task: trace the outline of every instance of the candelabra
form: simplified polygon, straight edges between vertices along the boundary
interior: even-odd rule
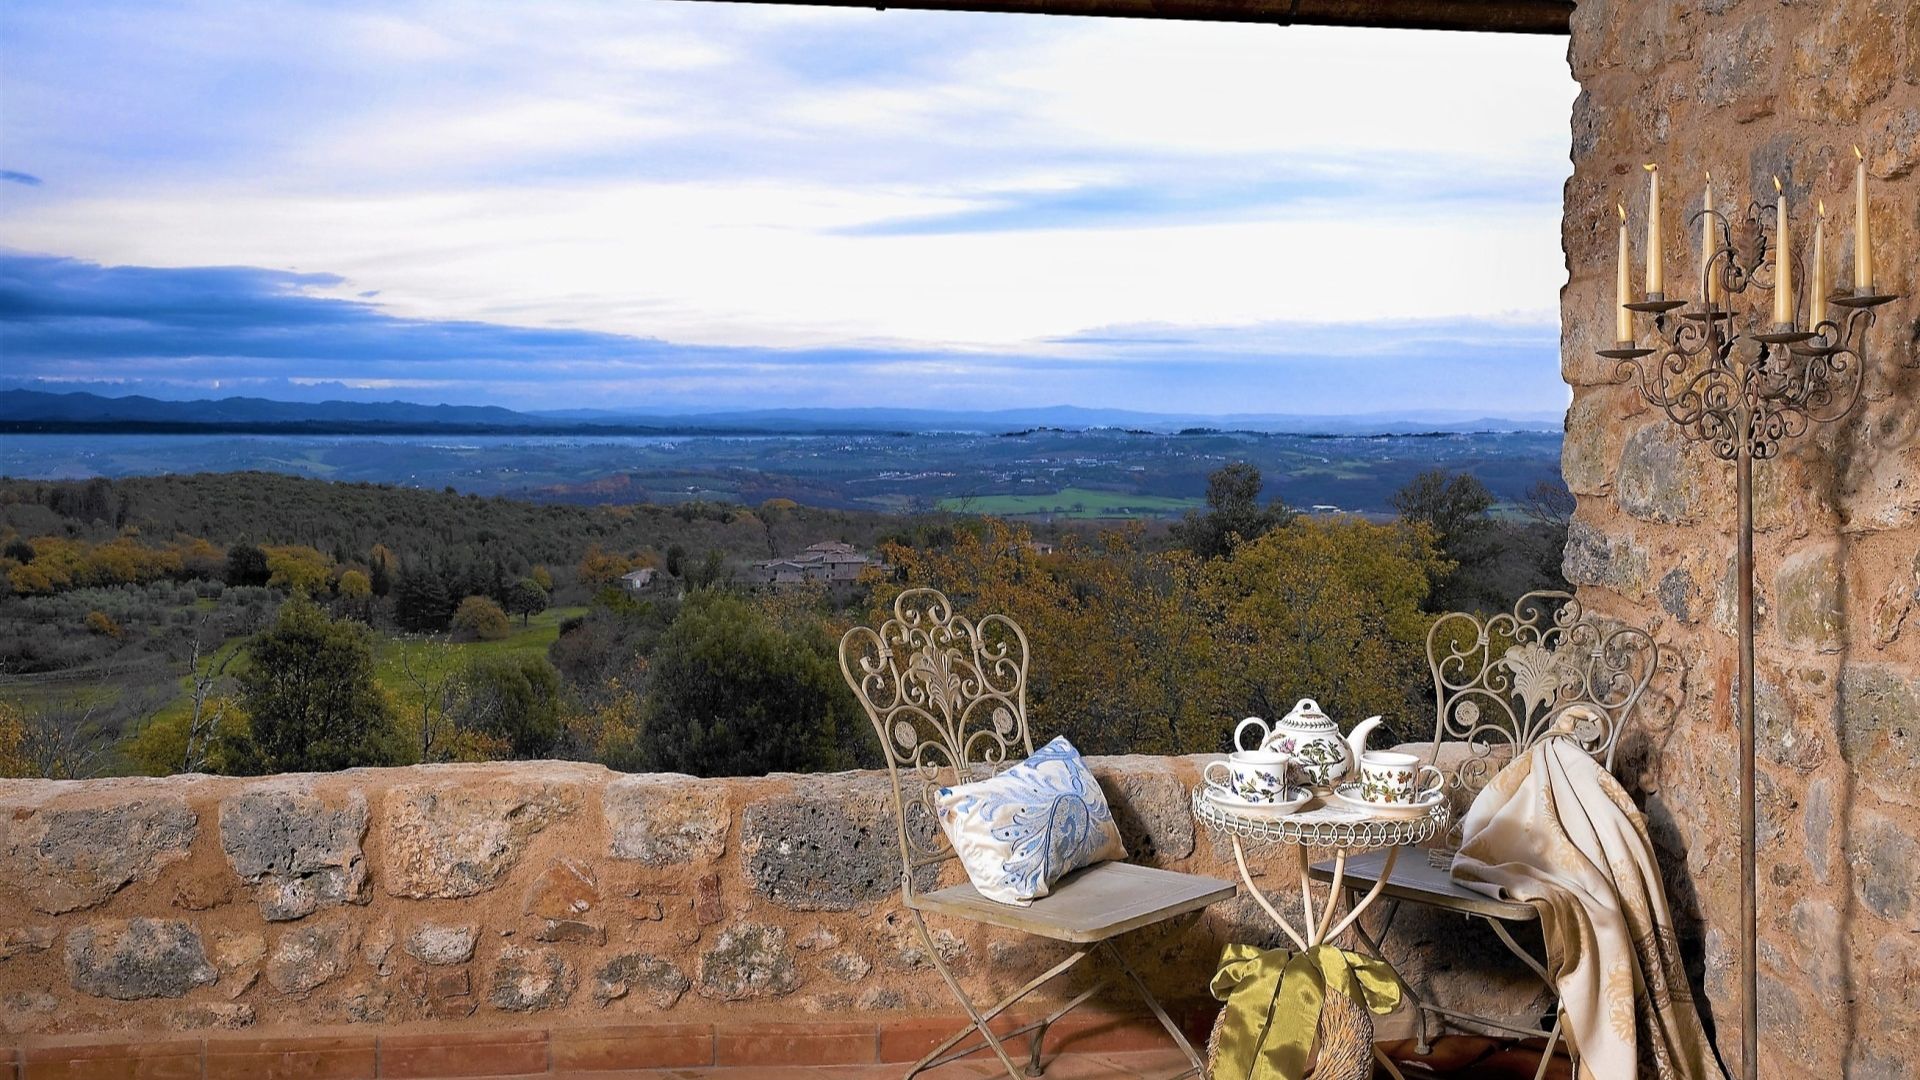
[[[1598,353],[1617,362],[1617,381],[1634,385],[1643,400],[1663,413],[1689,441],[1703,443],[1715,457],[1735,463],[1737,495],[1738,687],[1740,826],[1742,1073],[1750,1080],[1757,1075],[1757,920],[1755,826],[1755,667],[1753,462],[1775,457],[1783,443],[1848,415],[1860,398],[1874,309],[1895,298],[1859,281],[1852,295],[1816,296],[1825,268],[1815,275],[1804,322],[1792,283],[1808,279],[1793,270],[1793,255],[1781,249],[1768,215],[1756,202],[1737,221],[1706,207],[1690,219],[1713,250],[1701,259],[1699,304],[1649,291],[1643,300],[1622,304],[1635,315],[1622,319],[1622,328],[1651,315],[1655,348],[1628,339]],[[1777,278],[1784,257],[1788,273],[1784,299]],[[1757,302],[1763,292],[1774,306],[1763,312]],[[1832,319],[1823,313],[1828,304],[1840,310]],[[1783,200],[1778,227],[1786,228]]]

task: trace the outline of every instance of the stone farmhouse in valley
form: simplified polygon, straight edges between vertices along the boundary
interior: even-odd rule
[[[796,555],[753,563],[748,578],[749,582],[780,587],[813,584],[832,586],[852,585],[867,568],[879,566],[878,561],[846,543],[829,541],[815,544]]]

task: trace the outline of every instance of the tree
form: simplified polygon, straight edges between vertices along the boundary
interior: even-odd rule
[[[469,596],[461,601],[452,618],[452,626],[458,632],[469,634],[476,639],[486,641],[501,640],[511,635],[510,622],[499,604],[486,596]]]
[[[1427,527],[1446,563],[1435,571],[1431,596],[1432,610],[1493,607],[1504,608],[1512,599],[1497,579],[1501,536],[1489,514],[1495,500],[1489,490],[1474,475],[1435,468],[1418,474],[1389,499],[1402,521]]]
[[[30,763],[27,757],[25,720],[19,706],[9,701],[0,701],[0,778],[22,778],[30,775]]]
[[[819,630],[811,637],[785,632],[742,597],[715,589],[691,594],[653,656],[642,730],[641,762],[649,771],[672,771],[704,776],[759,775],[776,771],[820,771],[847,766],[850,757],[842,741],[856,738],[866,724],[831,655],[832,643]]]
[[[549,601],[548,593],[533,578],[521,578],[509,588],[506,596],[505,609],[510,613],[522,615],[523,627],[529,622],[531,614],[545,610]]]
[[[561,733],[559,672],[542,656],[525,654],[513,656],[481,656],[470,662],[462,672],[448,714],[457,730],[474,733],[500,748],[501,755],[517,759],[532,759],[551,755]]]
[[[332,565],[327,556],[314,548],[302,545],[276,545],[262,548],[270,571],[267,585],[287,592],[318,596],[326,590],[331,574]]]
[[[374,544],[369,553],[369,584],[373,595],[377,597],[386,597],[392,590],[397,561],[392,552],[383,544]]]
[[[529,577],[544,591],[550,594],[554,587],[554,581],[551,571],[544,565],[535,564],[530,570]]]
[[[440,575],[429,566],[417,565],[403,572],[395,588],[393,617],[401,628],[414,633],[445,631],[454,607]]]
[[[391,763],[395,757],[395,729],[389,702],[375,681],[371,631],[357,622],[331,619],[309,599],[298,595],[282,606],[273,625],[255,635],[247,644],[248,663],[239,673],[240,701],[252,724],[244,761],[247,772],[327,771]]]
[[[227,553],[225,576],[226,584],[230,586],[265,586],[271,574],[266,554],[260,547],[242,541],[230,547]]]
[[[1258,500],[1263,485],[1259,469],[1247,462],[1235,462],[1209,474],[1206,498],[1208,509],[1204,514],[1190,513],[1171,530],[1176,541],[1202,559],[1216,559],[1230,554],[1238,544],[1256,539],[1270,530],[1292,519],[1292,512],[1277,499],[1262,507]]]
[[[1422,609],[1433,575],[1444,565],[1424,525],[1374,524],[1354,517],[1329,520],[1301,520],[1239,547],[1231,558],[1209,564],[1200,589],[1213,615],[1220,656],[1221,712],[1228,716],[1284,714],[1301,697],[1316,698],[1331,716],[1348,723],[1372,714],[1404,715],[1419,698],[1427,618]]]
[[[36,554],[33,545],[25,539],[20,537],[14,537],[7,542],[3,551],[4,557],[11,559],[22,564],[30,564],[34,559]]]
[[[357,608],[363,621],[371,617],[372,584],[368,574],[356,569],[350,569],[343,572],[336,584],[337,592],[349,608]]]

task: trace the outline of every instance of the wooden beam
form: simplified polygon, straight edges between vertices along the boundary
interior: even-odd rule
[[[725,2],[783,3],[885,9],[891,8],[1006,13],[1168,19],[1304,25],[1567,35],[1575,0],[721,0]]]

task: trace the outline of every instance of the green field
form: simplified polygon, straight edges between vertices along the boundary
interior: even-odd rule
[[[1084,519],[1102,519],[1173,516],[1203,506],[1203,499],[1157,496],[1069,487],[1056,493],[1037,495],[991,495],[942,499],[939,505],[943,510],[1011,517],[1038,515]]]
[[[516,616],[513,620],[513,634],[501,640],[451,642],[446,637],[375,635],[375,675],[402,718],[417,717],[423,694],[406,672],[410,662],[413,673],[429,686],[438,685],[451,670],[481,657],[529,654],[543,656],[558,637],[562,620],[585,613],[585,607],[551,608],[532,617],[524,628]],[[179,719],[192,712],[190,681],[184,677],[180,679],[178,695],[154,715],[154,720]],[[223,650],[238,648],[243,639],[235,639],[222,646]],[[242,659],[229,669],[230,673],[246,662]]]

